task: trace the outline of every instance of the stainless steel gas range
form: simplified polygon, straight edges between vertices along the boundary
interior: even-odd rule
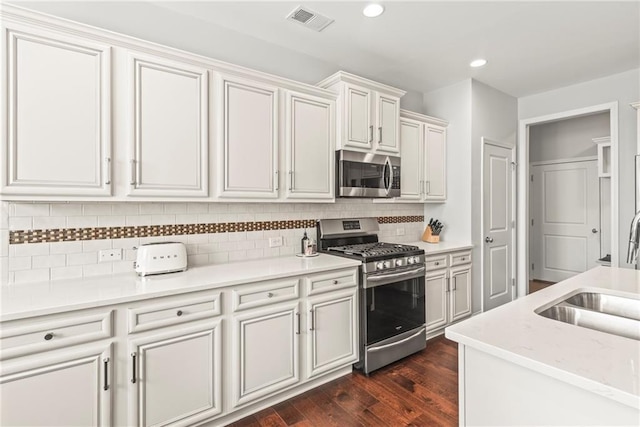
[[[355,366],[366,374],[425,348],[426,344],[425,289],[425,264],[424,251],[415,246],[379,242],[377,234],[379,227],[376,218],[357,218],[355,219],[327,219],[318,221],[319,250],[329,254],[361,260],[359,300],[360,340],[360,360]]]

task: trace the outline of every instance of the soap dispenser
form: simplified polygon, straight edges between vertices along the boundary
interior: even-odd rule
[[[305,229],[303,237],[301,240],[301,252],[300,252],[303,256],[305,253],[305,251],[308,245],[309,241],[307,234],[306,229]]]

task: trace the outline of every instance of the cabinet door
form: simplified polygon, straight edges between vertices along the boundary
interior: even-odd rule
[[[328,100],[298,93],[288,92],[286,98],[286,120],[285,129],[287,176],[287,198],[333,199],[334,195],[335,132],[334,127],[335,101]]]
[[[201,322],[198,326],[175,329],[170,332],[150,333],[129,341],[129,365],[128,369],[130,394],[129,395],[129,424],[139,426],[155,426],[172,424],[183,425],[191,425],[220,413],[222,409],[221,392],[221,320]]]
[[[307,326],[309,335],[307,349],[307,374],[312,377],[357,361],[358,357],[357,287],[347,292],[322,296],[309,299],[306,312],[308,316]]]
[[[233,389],[231,407],[237,407],[274,393],[282,389],[299,382],[299,370],[298,355],[300,327],[299,303],[295,302],[257,310],[253,310],[244,315],[234,316],[233,347],[231,363]]]
[[[2,29],[3,61],[2,73],[3,99],[7,108],[3,108],[2,157],[2,193],[8,195],[105,196],[111,193],[110,82],[111,78],[110,47],[78,38],[62,36],[56,33],[13,25]]]
[[[376,92],[376,101],[375,106],[376,116],[376,135],[374,138],[376,141],[376,151],[382,151],[388,153],[400,153],[399,123],[399,99],[395,97],[387,96]]]
[[[446,200],[446,132],[444,128],[426,125],[425,134],[425,200],[430,201],[442,201]]]
[[[451,316],[451,322],[464,318],[471,314],[471,266],[467,265],[456,268],[450,268],[451,311],[450,309]]]
[[[204,197],[208,195],[208,69],[173,61],[130,52],[129,61],[131,76],[130,94],[132,131],[131,162],[132,175],[129,194],[139,196],[165,196]]]
[[[374,132],[371,114],[372,104],[372,92],[368,89],[355,85],[345,83],[344,88],[344,102],[343,135],[343,145],[347,148],[352,148],[371,149],[374,137]]]
[[[421,200],[423,196],[422,179],[422,161],[421,161],[423,146],[423,125],[419,122],[408,119],[400,119],[400,138],[402,146],[401,155],[401,198],[406,199]]]
[[[425,280],[426,302],[426,325],[427,331],[435,330],[447,324],[448,318],[448,300],[447,277],[447,269],[441,269],[435,271],[427,272]]]
[[[276,198],[278,194],[278,118],[277,114],[278,98],[278,88],[234,77],[221,77],[221,88],[223,105],[219,108],[223,115],[221,130],[222,132],[219,156],[221,161],[218,192],[220,197],[237,198]]]
[[[107,426],[111,424],[111,395],[113,387],[112,351],[111,344],[94,345],[76,346],[72,352],[67,350],[61,351],[47,352],[3,362],[0,378],[0,426]]]

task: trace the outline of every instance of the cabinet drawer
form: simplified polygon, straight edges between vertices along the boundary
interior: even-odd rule
[[[448,260],[449,256],[446,254],[442,254],[438,255],[434,255],[425,257],[425,265],[427,271],[439,269],[448,267]]]
[[[348,288],[357,286],[357,269],[350,269],[336,272],[332,272],[324,274],[320,274],[311,276],[306,279],[307,285],[307,291],[308,295],[313,295],[340,289]]]
[[[77,314],[21,320],[2,324],[0,331],[0,360],[59,348],[112,337],[112,310],[92,313]]]
[[[465,251],[463,252],[459,252],[450,254],[450,266],[454,266],[471,263],[471,251]]]
[[[203,297],[177,300],[160,304],[149,304],[136,308],[132,308],[128,310],[128,315],[129,333],[144,331],[157,328],[179,324],[215,316],[221,314],[220,303],[220,293]]]
[[[273,281],[239,287],[232,291],[233,312],[251,308],[263,306],[279,302],[297,299],[299,295],[299,278],[293,278],[287,280]]]

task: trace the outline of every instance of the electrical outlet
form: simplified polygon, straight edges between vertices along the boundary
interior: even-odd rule
[[[118,248],[118,249],[103,250],[99,251],[98,255],[99,261],[100,263],[107,262],[111,262],[118,261],[122,260],[122,249]]]
[[[275,237],[269,238],[269,246],[270,248],[279,247],[283,246],[283,237],[281,236],[277,236],[279,237]]]
[[[403,228],[397,228],[396,233],[397,236],[404,236],[405,234],[405,229]]]

